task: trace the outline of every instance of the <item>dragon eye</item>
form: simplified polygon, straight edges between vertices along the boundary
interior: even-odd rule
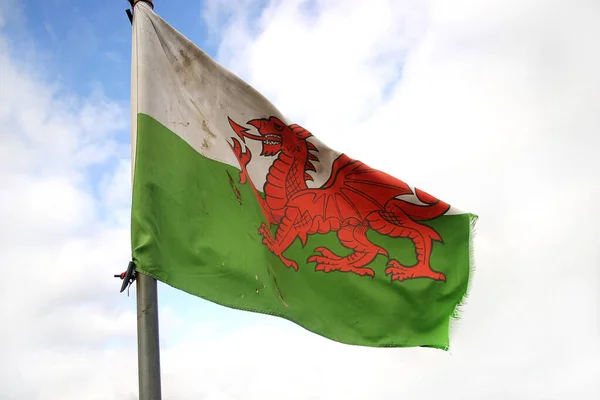
[[[284,127],[283,126],[279,124],[275,124],[274,126],[277,131],[282,131]]]

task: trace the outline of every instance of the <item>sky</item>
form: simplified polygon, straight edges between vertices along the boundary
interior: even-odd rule
[[[600,206],[600,51],[600,3],[595,0],[509,0],[477,1],[355,0],[248,0],[156,1],[156,11],[174,27],[269,98],[290,119],[306,127],[329,146],[411,183],[454,205],[479,216],[475,245],[476,269],[461,319],[452,327],[451,350],[362,348],[334,343],[277,318],[223,308],[159,284],[163,398],[170,399],[540,399],[594,399],[600,397]],[[0,0],[0,363],[0,400],[27,399],[137,399],[135,287],[121,295],[114,274],[124,270],[129,260],[130,168],[129,117],[131,34],[124,1],[90,2]]]

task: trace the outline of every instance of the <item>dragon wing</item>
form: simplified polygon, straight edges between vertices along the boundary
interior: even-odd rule
[[[287,204],[308,211],[314,217],[320,215],[323,219],[336,218],[342,221],[353,217],[362,220],[372,211],[383,210],[385,203],[395,197],[406,194],[412,194],[410,187],[405,183],[381,171],[374,169],[359,161],[352,159],[343,153],[333,163],[331,176],[322,187],[302,190],[294,195]]]

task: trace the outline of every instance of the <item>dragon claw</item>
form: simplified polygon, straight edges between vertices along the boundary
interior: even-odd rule
[[[328,259],[336,260],[340,260],[343,258],[341,257],[340,257],[335,254],[328,249],[324,247],[318,247],[313,251],[316,252],[321,253],[322,256]]]
[[[263,222],[258,230],[259,236],[260,234],[263,238],[263,242],[269,249],[271,251],[277,254],[275,251],[275,242],[270,232],[267,227]]]
[[[284,263],[287,268],[292,268],[296,271],[298,271],[298,265],[295,261],[286,259],[281,257],[280,257]]]
[[[252,158],[252,154],[249,148],[245,146],[245,150],[243,149],[241,144],[238,139],[232,137],[233,144],[230,143],[229,145],[233,152],[236,157],[240,163],[243,169],[248,165]]]
[[[285,249],[282,250],[273,238],[269,229],[265,223],[262,223],[259,229],[258,228],[258,232],[263,238],[263,242],[272,253],[279,257],[279,258],[284,264],[288,268],[292,268],[298,272],[299,266],[295,261],[285,258],[282,253]]]
[[[445,274],[438,272],[432,270],[424,264],[418,264],[412,267],[407,267],[402,265],[396,260],[391,259],[387,264],[388,267],[385,271],[386,275],[391,275],[391,281],[403,281],[418,278],[423,278],[423,277],[445,282],[446,280]]]
[[[252,157],[251,151],[246,147],[245,152],[243,149],[241,144],[238,139],[231,137],[233,144],[229,143],[229,145],[237,159],[240,164],[241,169],[239,179],[240,184],[246,183],[248,176],[246,168],[250,161]]]
[[[262,223],[258,231],[258,233],[262,236],[266,238],[268,238],[272,241],[273,240],[270,232],[266,224]]]
[[[315,271],[322,271],[326,273],[334,271],[351,272],[361,276],[371,276],[372,278],[376,275],[372,269],[364,267],[356,267],[346,258],[339,257],[326,248],[320,247],[314,250],[320,253],[323,255],[312,255],[307,260],[308,263],[316,262]]]

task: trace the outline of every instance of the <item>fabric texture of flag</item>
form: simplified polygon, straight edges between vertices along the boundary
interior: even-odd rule
[[[133,151],[132,254],[137,270],[169,285],[224,306],[283,317],[315,333],[343,343],[368,346],[449,348],[449,326],[467,293],[472,267],[471,244],[475,215],[460,211],[439,199],[400,180],[326,146],[304,128],[286,119],[263,95],[217,63],[157,15],[146,3],[137,4],[133,25],[132,81],[132,147]]]

